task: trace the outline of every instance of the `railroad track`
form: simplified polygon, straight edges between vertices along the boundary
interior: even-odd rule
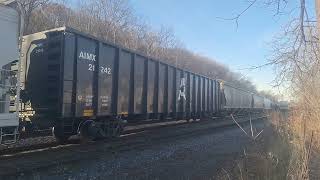
[[[74,144],[58,145],[50,147],[46,147],[43,149],[36,149],[6,154],[2,154],[0,157],[0,176],[14,176],[20,173],[24,173],[38,171],[58,165],[65,164],[94,159],[100,154],[102,155],[126,151],[131,149],[142,148],[147,145],[151,144],[155,142],[159,143],[173,139],[185,138],[189,136],[197,136],[211,132],[214,130],[223,130],[222,127],[226,128],[235,125],[230,123],[223,123],[216,125],[209,121],[204,121],[203,123],[199,123],[195,126],[190,123],[186,123],[178,127],[170,126],[163,128],[159,128],[155,130],[144,130],[136,133],[126,134],[117,140],[107,141],[89,142],[88,144],[84,145],[76,143]],[[249,123],[249,120],[239,120],[239,124]],[[253,121],[265,118],[265,116],[252,119]],[[24,162],[20,162],[22,158]],[[53,158],[54,156],[54,160],[49,160]],[[7,169],[4,172],[3,169]],[[180,131],[173,131],[178,130]]]
[[[131,139],[138,135],[138,136],[142,136],[148,132],[156,129],[160,129],[171,127],[180,126],[197,123],[201,125],[210,124],[215,124],[217,128],[236,125],[236,124],[229,121],[224,121],[225,117],[221,118],[217,118],[214,123],[212,120],[191,121],[182,120],[157,123],[151,125],[145,126],[141,125],[141,127],[137,126],[132,126],[126,130],[121,136],[122,137],[110,141],[110,139],[102,140],[98,142],[89,142],[94,144],[102,142],[103,143],[111,143],[115,145],[119,142],[123,142],[127,140],[127,139]],[[81,143],[80,138],[76,137],[71,138],[68,142],[64,144],[60,144],[55,141],[53,137],[49,136],[47,137],[43,137],[48,139],[43,141],[45,142],[40,142],[33,144],[27,145],[13,146],[0,150],[0,159],[1,159],[15,155],[36,152],[40,150],[49,150],[53,148],[59,148],[68,147],[76,145],[80,145]],[[244,118],[244,116],[237,116],[236,119]],[[245,123],[248,121],[240,122],[241,123]],[[258,117],[257,119],[265,117]],[[192,126],[187,128],[193,128]],[[26,138],[22,140],[27,140]],[[39,141],[41,141],[41,136],[40,139]]]

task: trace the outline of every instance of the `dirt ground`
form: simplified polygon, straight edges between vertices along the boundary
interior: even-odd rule
[[[259,154],[259,149],[265,149],[270,138],[270,127],[266,121],[257,121],[253,123],[253,131],[255,136],[262,131],[262,132],[254,141],[249,137],[251,132],[249,122],[243,128],[248,134],[247,136],[240,128],[236,126],[207,130],[199,134],[193,133],[187,136],[179,136],[179,132],[184,130],[179,127],[172,129],[170,133],[177,133],[177,138],[155,139],[150,139],[150,142],[146,143],[142,146],[138,146],[119,151],[115,150],[108,150],[103,153],[85,152],[81,155],[90,157],[85,160],[59,164],[28,173],[23,173],[10,177],[6,177],[6,179],[101,179],[224,179],[229,177],[224,174],[234,174],[233,180],[237,176],[235,164],[245,167],[242,160],[246,153],[248,157],[254,155],[252,152]],[[260,174],[255,174],[256,170],[248,173],[253,177],[259,177]],[[53,154],[47,153],[48,159]],[[266,160],[267,163],[274,161]],[[274,158],[271,153],[270,158]]]

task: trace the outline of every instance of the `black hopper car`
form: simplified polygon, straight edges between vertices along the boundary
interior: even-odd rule
[[[125,123],[147,123],[164,120],[191,119],[214,116],[220,113],[247,110],[261,111],[272,107],[265,104],[265,98],[210,78],[169,65],[120,46],[100,40],[92,36],[67,27],[63,27],[25,36],[23,42],[23,58],[21,64],[22,69],[21,78],[22,88],[21,93],[22,103],[22,112],[30,115],[24,121],[36,122],[45,126],[54,126],[54,134],[58,140],[65,140],[70,136],[78,133],[85,137],[98,137],[119,136]]]

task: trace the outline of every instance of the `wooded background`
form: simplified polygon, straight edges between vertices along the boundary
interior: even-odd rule
[[[185,48],[183,43],[176,37],[172,29],[165,27],[158,29],[153,28],[145,22],[143,18],[139,17],[134,10],[129,0],[77,0],[72,6],[68,0],[20,0],[25,16],[25,29],[24,34],[29,34],[63,26],[68,26],[102,39],[125,47],[131,49],[141,52],[146,55],[169,64],[216,79],[221,79],[229,82],[238,87],[258,93],[254,84],[239,73],[233,72],[226,66],[220,63],[215,60],[195,53],[190,50]],[[260,94],[273,98],[270,92],[259,92]]]

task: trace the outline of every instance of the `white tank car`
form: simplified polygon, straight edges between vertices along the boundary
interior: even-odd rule
[[[18,77],[19,61],[19,50],[18,46],[19,42],[19,31],[20,18],[19,14],[15,9],[5,6],[0,3],[0,69],[0,144],[14,143],[17,138],[19,122],[18,106],[19,96],[19,81]]]

